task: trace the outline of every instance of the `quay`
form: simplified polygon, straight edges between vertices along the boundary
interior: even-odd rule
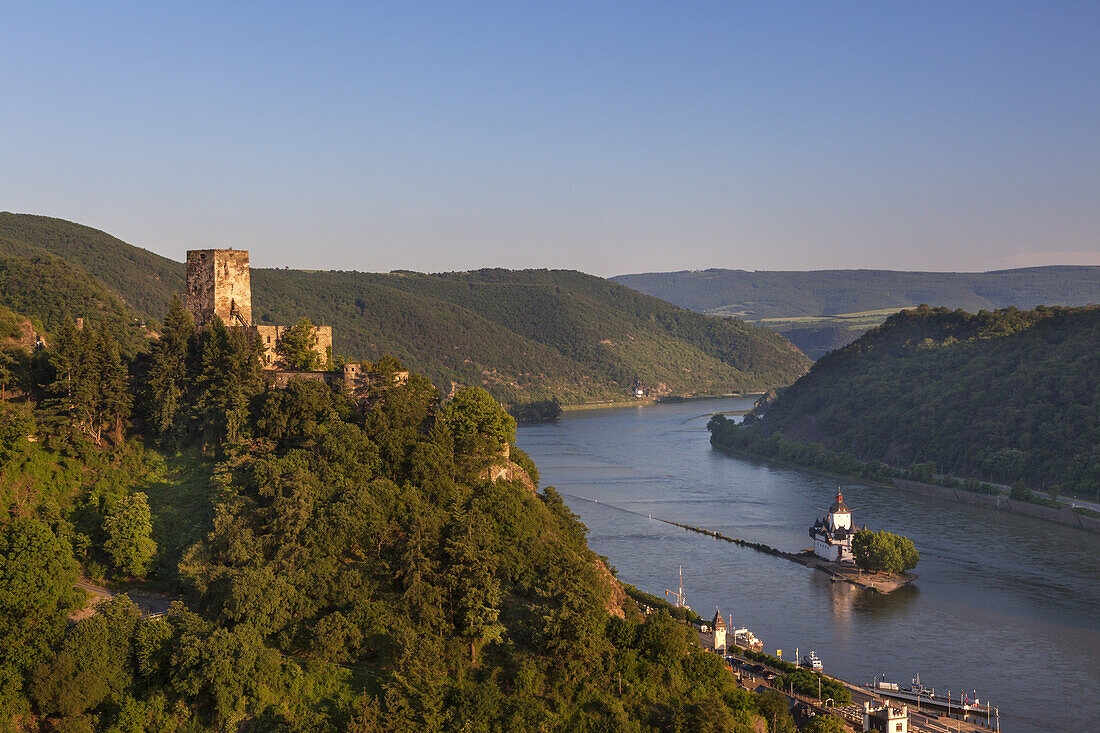
[[[761,688],[773,690],[786,696],[793,704],[800,703],[820,715],[830,715],[840,718],[847,727],[862,731],[864,703],[869,701],[873,705],[880,705],[887,702],[897,705],[902,704],[874,694],[868,689],[823,673],[818,674],[845,687],[852,696],[851,702],[842,706],[835,707],[813,697],[809,697],[789,689],[780,689],[773,686],[770,680],[784,673],[764,663],[750,660],[741,654],[738,647],[730,647],[738,651],[724,654],[727,667],[745,689],[760,692]],[[924,709],[908,706],[909,730],[913,733],[988,733],[999,730],[999,722],[991,719],[989,726]]]

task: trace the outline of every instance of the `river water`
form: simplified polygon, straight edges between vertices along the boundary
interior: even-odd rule
[[[773,654],[781,648],[785,659],[815,649],[829,673],[862,684],[883,673],[892,682],[907,683],[919,672],[923,683],[956,696],[962,689],[998,707],[1004,732],[1092,730],[1100,684],[1100,536],[1042,521],[893,490],[844,482],[843,490],[855,524],[893,531],[913,538],[921,557],[917,583],[885,597],[831,580],[821,572],[647,518],[651,514],[794,552],[809,546],[808,527],[833,501],[836,479],[712,451],[705,426],[712,412],[748,409],[748,398],[568,413],[559,423],[520,427],[517,442],[539,465],[542,486],[555,486],[588,527],[590,546],[616,566],[620,578],[656,595],[676,588],[678,567],[682,565],[687,603],[709,620],[718,605],[729,623],[750,628]]]

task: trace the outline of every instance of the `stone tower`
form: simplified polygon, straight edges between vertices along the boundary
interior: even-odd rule
[[[726,637],[727,631],[727,626],[719,611],[721,610],[716,610],[715,616],[712,622],[712,631],[713,647],[715,651],[724,651],[727,647]]]
[[[249,256],[247,251],[235,250],[206,249],[187,251],[186,307],[191,312],[198,327],[204,326],[217,314],[227,326],[252,326]]]

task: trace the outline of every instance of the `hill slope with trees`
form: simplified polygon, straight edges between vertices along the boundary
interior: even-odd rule
[[[849,346],[822,357],[805,376],[760,407],[737,433],[752,431],[763,441],[776,436],[849,454],[861,461],[879,461],[900,467],[932,461],[940,472],[1007,483],[1024,481],[1027,485],[1091,496],[1100,496],[1100,307],[1011,309],[975,314],[927,307],[899,312]],[[728,435],[732,447],[748,447],[735,435]]]
[[[19,402],[0,401],[0,721],[6,730],[467,731],[753,731],[769,701],[739,688],[719,656],[700,650],[696,632],[661,610],[645,615],[586,544],[586,530],[551,487],[540,491],[529,479],[488,481],[486,467],[501,460],[501,445],[514,439],[515,423],[481,388],[466,388],[445,406],[427,378],[379,382],[355,401],[317,381],[291,380],[286,389],[270,389],[260,377],[259,344],[215,320],[199,333],[177,299],[149,350],[127,359],[104,322],[79,330],[64,320],[51,345],[3,365],[26,390]],[[66,623],[85,600],[74,585],[80,575],[137,588],[158,588],[182,599],[164,616],[149,617],[123,594],[103,603],[92,616]],[[778,715],[783,730],[792,730],[789,716]],[[531,466],[513,446],[513,461]]]
[[[505,403],[518,404],[554,398],[564,403],[626,398],[638,382],[655,394],[721,393],[768,389],[791,383],[808,368],[809,360],[786,340],[770,331],[734,320],[711,318],[674,306],[602,279],[572,271],[518,271],[496,270],[445,274],[336,272],[253,269],[253,321],[289,325],[304,316],[334,328],[335,352],[347,358],[375,360],[383,354],[393,354],[448,392],[453,385],[481,385]],[[120,309],[151,322],[169,306],[173,294],[183,291],[184,265],[131,246],[94,229],[47,217],[0,213],[0,253],[16,258],[51,258],[113,293]],[[37,316],[38,302],[6,303],[15,293],[0,288],[0,302],[28,315]],[[67,315],[82,315],[81,307],[71,306]],[[42,298],[42,310],[59,310]]]

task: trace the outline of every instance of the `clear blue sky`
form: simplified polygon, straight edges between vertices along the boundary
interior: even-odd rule
[[[87,3],[23,2],[2,5],[0,57],[0,209],[74,219],[181,261],[187,248],[226,246],[251,249],[254,265],[382,271],[399,268],[432,271],[481,267],[571,267],[598,274],[713,267],[756,269],[874,268],[972,270],[1052,263],[1100,263],[1100,3],[1013,2],[577,3]]]

